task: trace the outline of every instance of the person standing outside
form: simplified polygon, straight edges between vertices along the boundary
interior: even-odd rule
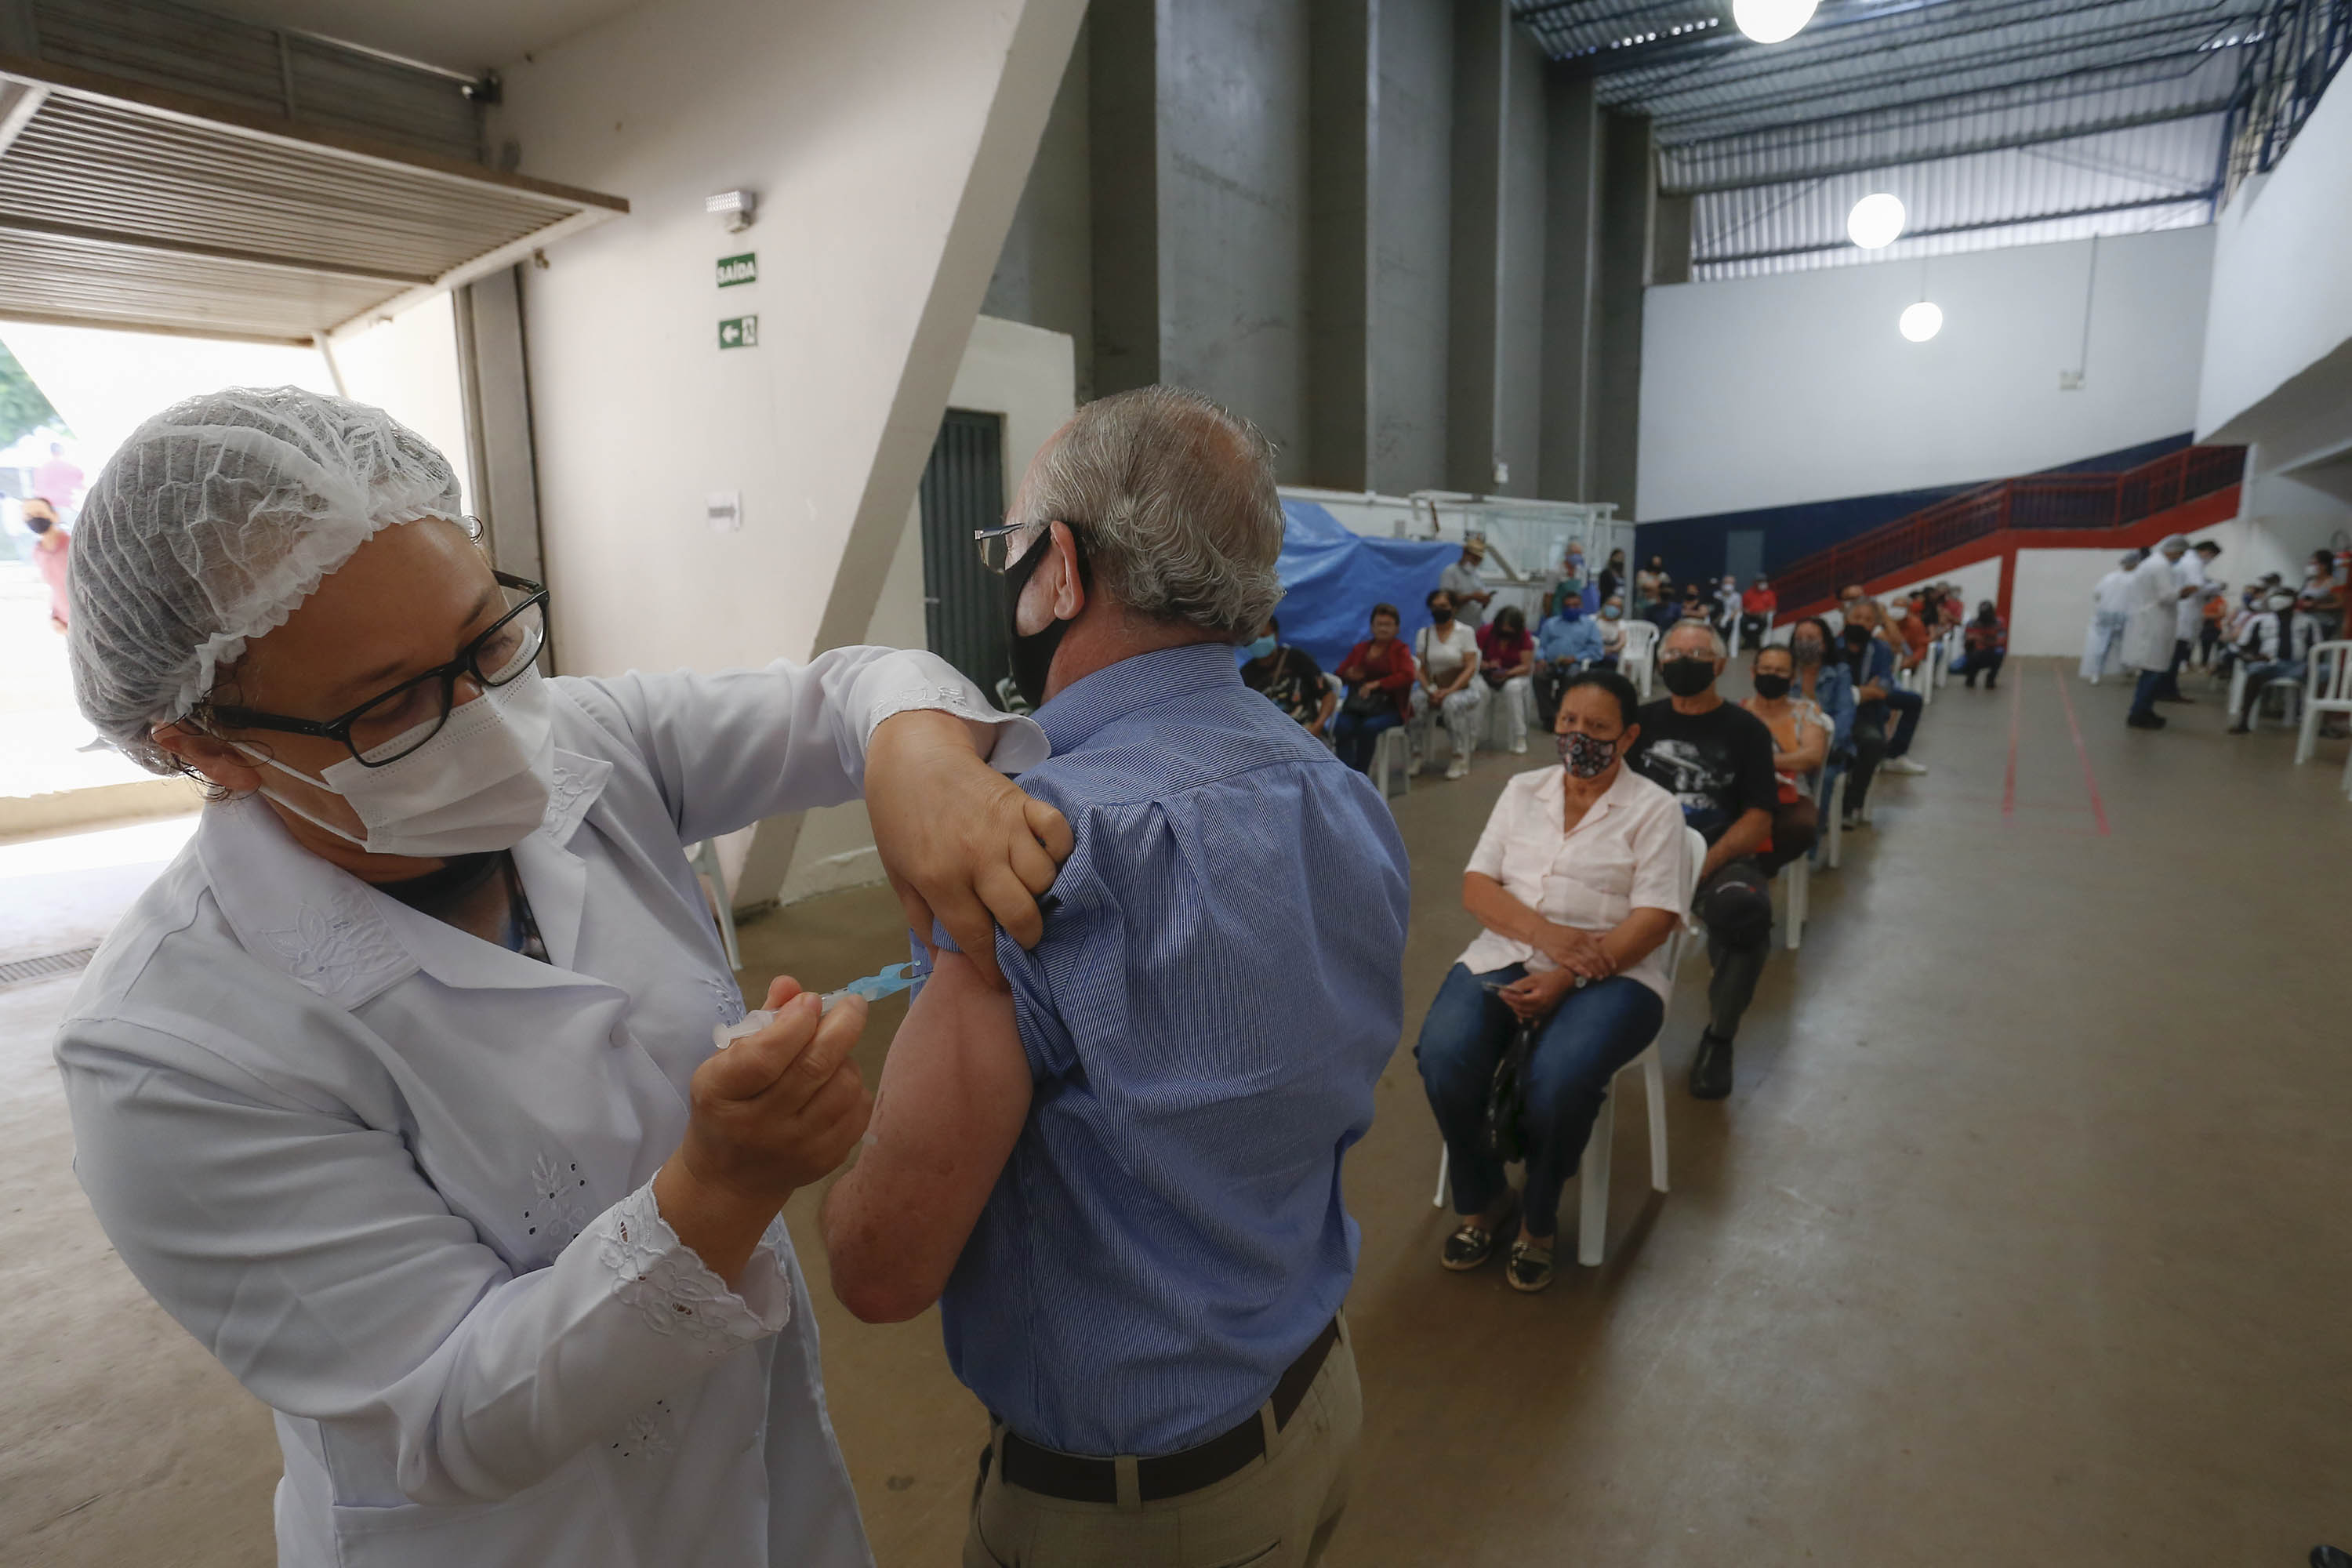
[[[1442,572],[1438,586],[1449,595],[1454,613],[1473,631],[1484,622],[1494,594],[1485,584],[1481,569],[1487,547],[1484,535],[1468,534],[1460,559]]]
[[[62,525],[54,506],[45,498],[37,496],[23,502],[25,522],[33,536],[33,561],[50,592],[49,619],[54,629],[61,634],[68,631],[70,608],[68,590],[72,537]]]
[[[1779,797],[1772,733],[1759,719],[1724,700],[1715,689],[1728,656],[1720,636],[1702,621],[1685,621],[1667,632],[1661,646],[1660,674],[1671,695],[1641,709],[1638,739],[1627,760],[1635,770],[1678,798],[1687,825],[1709,844],[1694,909],[1707,929],[1710,963],[1709,1015],[1690,1073],[1690,1092],[1698,1099],[1724,1099],[1732,1089],[1733,1042],[1769,952],[1771,925],[1769,882],[1756,858],[1767,843]]]
[[[83,494],[86,478],[82,469],[66,456],[61,443],[54,441],[49,444],[49,457],[35,469],[34,488],[37,495],[47,498],[53,505],[54,514],[61,518],[77,513]]]
[[[1349,1500],[1362,1425],[1361,1394],[1342,1306],[1355,1270],[1360,1236],[1341,1200],[1343,1156],[1371,1123],[1375,1089],[1401,1036],[1409,866],[1391,816],[1377,794],[1240,684],[1232,652],[1283,593],[1275,570],[1282,535],[1270,445],[1255,429],[1192,394],[1155,386],[1085,405],[1033,462],[1012,510],[1016,654],[1044,673],[1037,715],[1054,755],[1021,776],[1026,790],[1062,809],[1076,837],[1034,955],[999,937],[1009,995],[945,943],[897,1036],[880,1078],[871,1144],[828,1194],[820,1217],[836,1295],[861,1320],[905,1321],[940,1301],[949,1364],[992,1415],[962,1558],[971,1566],[1314,1564]]]
[[[2107,665],[2117,657],[2127,618],[2128,584],[2131,574],[2146,557],[2147,552],[2137,550],[2125,553],[2117,568],[2102,576],[2093,591],[2091,617],[2080,674],[2089,684],[2099,685]]]
[[[2197,591],[2179,568],[2189,552],[2189,542],[2183,535],[2169,535],[2134,571],[2126,585],[2126,621],[2119,653],[2126,666],[2139,672],[2126,721],[2133,729],[2164,729],[2168,721],[2153,710],[2173,666],[2179,611]]]

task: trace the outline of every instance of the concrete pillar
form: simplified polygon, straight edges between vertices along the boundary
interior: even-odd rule
[[[1506,26],[1499,127],[1496,366],[1494,449],[1496,461],[1509,476],[1492,484],[1493,493],[1521,496],[1541,495],[1540,468],[1547,185],[1546,57],[1531,37],[1517,26]]]
[[[1346,489],[1369,488],[1368,328],[1372,262],[1370,242],[1374,150],[1379,0],[1308,0],[1308,57],[1307,348],[1306,459],[1302,469],[1308,483]]]
[[[1485,494],[1496,489],[1496,345],[1501,275],[1502,132],[1509,21],[1505,0],[1459,0],[1454,10],[1454,59],[1450,268],[1446,488]]]
[[[1601,164],[1600,110],[1590,76],[1554,67],[1549,79],[1546,105],[1548,135],[1545,295],[1542,335],[1544,376],[1541,415],[1541,494],[1549,500],[1585,500],[1591,494],[1594,371],[1597,355]]]
[[[1061,331],[1073,339],[1080,402],[1092,396],[1094,350],[1093,251],[1089,97],[1091,26],[1083,23],[1047,116],[1039,146],[982,305],[982,314]]]
[[[1160,379],[1161,325],[1160,276],[1159,7],[1153,0],[1096,0],[1089,9],[1090,220],[1092,238],[1093,392],[1099,395],[1153,384]]]
[[[1655,193],[1653,139],[1647,118],[1604,111],[1601,117],[1597,360],[1593,371],[1593,411],[1590,500],[1615,502],[1620,518],[1638,518],[1636,489],[1643,293],[1651,277]]]
[[[1375,78],[1370,106],[1369,246],[1371,283],[1366,394],[1370,431],[1366,487],[1393,494],[1442,485],[1447,471],[1452,162],[1454,22],[1452,0],[1377,0],[1370,43]]]

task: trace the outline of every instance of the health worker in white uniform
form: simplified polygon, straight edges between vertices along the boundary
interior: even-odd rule
[[[195,837],[105,942],[57,1040],[84,1187],[119,1254],[162,1306],[274,1412],[286,1469],[274,1503],[279,1562],[294,1568],[667,1568],[685,1564],[864,1565],[872,1559],[825,1409],[809,1297],[778,1211],[841,1161],[865,1130],[869,1100],[846,1057],[865,1010],[772,987],[773,1024],[716,1052],[713,1027],[742,1018],[740,996],[682,847],[779,814],[865,795],[909,911],[936,911],[971,952],[985,952],[991,915],[1033,942],[1067,826],[993,770],[1038,761],[1043,734],[997,712],[931,656],[859,647],[720,676],[541,677],[547,594],[483,557],[443,456],[375,409],[289,388],[194,398],[142,425],[92,487],[77,539],[69,650],[80,707],[104,736],[153,771],[194,773],[214,787]]]

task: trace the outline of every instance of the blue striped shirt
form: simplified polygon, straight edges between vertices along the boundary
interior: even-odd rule
[[[1172,1453],[1221,1433],[1254,1411],[1338,1310],[1353,1277],[1359,1233],[1341,1205],[1340,1160],[1372,1121],[1375,1085],[1401,1038],[1409,863],[1390,812],[1371,786],[1240,680],[1229,646],[1212,642],[1145,654],[1093,673],[1036,712],[1055,755],[1021,777],[1022,787],[1066,813],[1076,843],[1047,900],[1044,940],[1030,952],[1000,933],[997,945],[1035,1087],[1030,1115],[941,1299],[947,1352],[958,1377],[1016,1433],[1060,1451],[1101,1456]]]

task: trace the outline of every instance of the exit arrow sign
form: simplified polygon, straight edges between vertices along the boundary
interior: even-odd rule
[[[758,318],[755,314],[722,320],[719,322],[719,347],[723,350],[757,346]]]

